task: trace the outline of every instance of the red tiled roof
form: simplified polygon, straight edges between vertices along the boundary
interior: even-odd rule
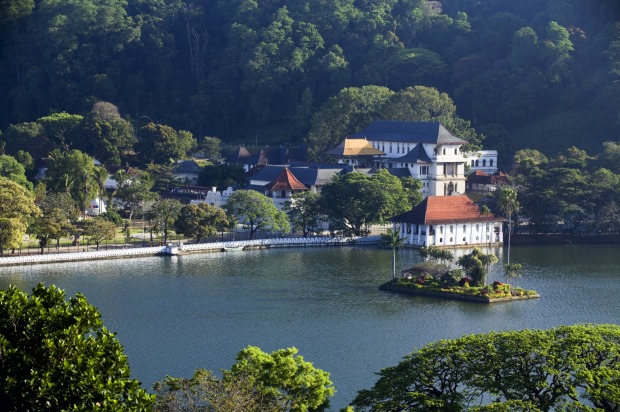
[[[430,196],[411,210],[402,214],[391,218],[390,220],[397,222],[432,225],[433,224],[484,221],[500,221],[505,220],[492,214],[486,215],[482,215],[478,206],[465,195],[458,196]]]
[[[309,190],[309,188],[298,180],[288,168],[284,168],[280,174],[270,183],[265,186],[266,189],[271,190]]]
[[[509,182],[507,175],[505,173],[498,171],[491,175],[488,174],[480,170],[476,170],[475,173],[470,174],[467,179],[467,183],[490,184],[508,184]]]

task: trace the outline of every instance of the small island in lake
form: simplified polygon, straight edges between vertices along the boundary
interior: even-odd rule
[[[410,268],[402,271],[401,277],[396,277],[380,286],[381,290],[418,295],[486,303],[504,302],[508,301],[537,298],[539,294],[533,290],[526,290],[509,283],[495,281],[491,284],[487,284],[486,279],[489,265],[497,262],[497,258],[493,255],[486,255],[476,248],[472,252],[459,258],[458,264],[461,268],[453,268],[447,263],[452,261],[455,257],[448,251],[430,247],[421,249],[422,255],[431,259],[417,264]],[[521,264],[509,264],[504,266],[507,280],[515,279],[520,276]]]

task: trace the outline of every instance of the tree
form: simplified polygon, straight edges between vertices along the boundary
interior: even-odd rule
[[[403,243],[403,239],[400,235],[399,231],[389,228],[385,234],[381,234],[381,243],[385,246],[389,247],[392,251],[392,277],[394,281],[396,278],[396,248],[400,247]]]
[[[454,254],[446,249],[440,248],[436,246],[430,246],[426,247],[422,247],[419,251],[422,258],[429,258],[435,262],[439,262],[443,265],[447,265],[451,263],[454,259]]]
[[[78,132],[79,126],[83,120],[83,116],[71,114],[64,112],[56,113],[37,119],[37,122],[43,125],[47,135],[56,148],[66,152],[72,149],[76,149],[74,142],[78,140]]]
[[[246,225],[250,231],[250,239],[252,239],[258,230],[270,230],[274,232],[281,232],[286,233],[290,232],[290,224],[285,213],[277,209],[272,200],[257,191],[249,190],[238,190],[231,195],[224,207],[228,214],[235,217],[238,221]]]
[[[107,108],[103,106],[94,106],[93,111],[86,116],[80,126],[81,130],[81,138],[77,144],[78,148],[82,150],[87,151],[93,155],[100,161],[108,165],[119,165],[130,158],[129,154],[133,154],[133,147],[136,142],[135,132],[133,126],[129,121],[122,119],[118,113],[114,113],[115,107],[108,103],[113,108]],[[101,104],[105,102],[100,102],[95,105]]]
[[[223,209],[205,203],[201,203],[197,205],[193,204],[183,206],[180,210],[175,225],[176,231],[187,236],[196,238],[196,243],[199,243],[202,238],[209,237],[215,235],[218,230],[222,230],[230,226],[229,219]]]
[[[57,207],[51,202],[46,202],[41,205],[42,214],[36,218],[30,228],[39,241],[39,245],[42,254],[44,252],[44,248],[48,246],[50,240],[55,239],[59,242],[60,238],[69,234],[75,228],[70,222],[68,218],[68,211]]]
[[[320,231],[322,227],[323,216],[321,212],[321,197],[320,193],[309,191],[306,191],[293,194],[291,201],[287,201],[283,209],[288,215],[291,224],[294,231],[300,231],[304,237]]]
[[[157,232],[161,231],[163,234],[163,244],[166,246],[169,232],[173,227],[178,218],[182,208],[182,203],[175,199],[159,199],[150,207],[149,212],[151,216],[151,226],[155,227]]]
[[[322,105],[313,117],[310,131],[307,137],[310,146],[309,151],[313,158],[319,158],[323,152],[336,146],[346,136],[359,130],[378,117],[382,107],[394,93],[387,88],[376,86],[364,86],[360,88],[345,88]]]
[[[616,325],[576,325],[547,330],[527,330],[471,335],[451,340],[444,340],[430,344],[409,355],[397,366],[386,368],[379,373],[380,378],[372,389],[360,391],[352,403],[360,411],[507,411],[594,410],[586,405],[594,405],[597,410],[614,411],[619,407],[620,371],[618,364],[620,357],[620,327]]]
[[[178,132],[169,126],[152,123],[149,123],[138,130],[138,143],[137,147],[141,158],[144,164],[152,163],[165,164],[170,164],[178,160],[185,158],[189,152],[195,145],[195,140],[191,133],[182,130]]]
[[[413,208],[424,200],[424,198],[420,190],[422,189],[423,185],[421,181],[410,176],[400,178],[402,183],[402,187],[408,199],[408,204],[410,208]]]
[[[138,380],[131,379],[128,361],[121,345],[114,335],[104,327],[99,313],[80,293],[66,301],[64,292],[54,286],[46,287],[39,283],[30,296],[11,285],[6,291],[0,291],[0,373],[0,408],[7,411],[62,410],[86,411],[90,410],[115,411],[148,411],[155,397],[140,388]]]
[[[329,399],[335,391],[329,378],[329,373],[315,367],[298,355],[296,348],[281,349],[271,353],[265,353],[257,347],[250,346],[237,354],[236,361],[229,370],[223,370],[223,379],[217,379],[211,371],[197,370],[191,379],[169,378],[162,382],[156,383],[155,387],[159,395],[155,408],[156,412],[183,410],[194,410],[201,405],[207,410],[215,412],[297,412],[324,411],[329,405]]]
[[[246,181],[245,170],[241,166],[233,164],[212,164],[204,167],[199,175],[198,181],[200,185],[208,187],[215,187],[221,191],[226,189],[229,187],[245,187]]]
[[[509,284],[512,279],[515,279],[521,276],[521,273],[523,268],[521,264],[510,263],[512,264],[508,264],[504,265],[505,274],[508,282]]]
[[[148,172],[135,169],[128,172],[120,168],[114,176],[114,180],[116,181],[118,186],[113,195],[122,202],[124,207],[129,210],[129,221],[131,222],[135,210],[141,207],[144,208],[146,202],[154,200],[158,198],[158,194],[151,191],[154,185],[154,181]]]
[[[86,154],[78,150],[72,150],[69,152],[62,152],[58,150],[54,150],[51,154],[52,164],[46,173],[45,180],[48,190],[54,193],[66,192],[69,193],[79,207],[84,210],[91,200],[96,196],[97,190],[97,184],[94,178],[94,159]]]
[[[472,280],[474,286],[486,286],[486,278],[488,274],[488,269],[489,265],[497,262],[498,260],[496,256],[492,254],[485,254],[476,248],[470,253],[462,256],[458,259],[458,263]]]
[[[411,207],[409,192],[404,190],[402,181],[385,170],[381,169],[371,177],[358,172],[347,173],[343,176],[338,176],[331,182],[324,187],[321,193],[322,199],[322,208],[325,214],[333,221],[340,221],[349,233],[358,236],[366,232],[369,225],[377,223],[384,223],[389,218],[410,209]]]
[[[210,159],[216,159],[220,156],[221,146],[222,143],[220,139],[216,137],[204,136],[200,145],[203,152],[204,156]]]
[[[104,199],[108,200],[108,193],[106,187],[106,183],[109,177],[109,174],[107,170],[104,166],[96,166],[93,171],[93,179],[98,193],[97,197],[99,201],[99,213],[102,213],[103,207],[103,203]]]
[[[40,213],[40,209],[34,204],[34,195],[22,186],[15,182],[4,177],[0,177],[0,255],[3,255],[5,249],[19,247],[28,226],[32,218],[37,217]]]
[[[5,177],[20,184],[30,191],[33,191],[33,184],[27,178],[25,174],[25,170],[24,166],[17,161],[14,157],[6,155],[0,155],[0,176]]]
[[[501,211],[507,216],[508,220],[508,243],[507,260],[507,264],[510,264],[510,250],[511,242],[512,220],[512,214],[518,211],[520,206],[517,200],[517,193],[515,189],[508,187],[503,187],[498,191],[497,201],[497,205],[500,211]]]
[[[105,220],[101,218],[95,218],[88,221],[84,224],[84,228],[83,235],[90,238],[90,239],[96,246],[96,250],[99,250],[99,246],[102,241],[107,240],[111,240],[115,239],[117,227],[113,222]]]

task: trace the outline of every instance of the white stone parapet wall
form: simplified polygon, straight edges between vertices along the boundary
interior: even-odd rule
[[[181,252],[217,251],[229,248],[262,247],[289,247],[312,246],[364,244],[378,243],[380,236],[368,236],[364,237],[311,237],[260,239],[240,241],[218,242],[182,245],[177,249]],[[164,252],[165,247],[147,247],[81,252],[34,255],[0,257],[0,266],[5,266],[61,262],[104,259],[147,256],[153,256]]]

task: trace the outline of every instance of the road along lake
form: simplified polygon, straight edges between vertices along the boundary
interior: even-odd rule
[[[237,352],[251,344],[268,352],[295,345],[304,358],[330,373],[337,392],[331,403],[333,411],[350,403],[357,391],[373,386],[379,369],[395,365],[412,350],[437,340],[490,331],[543,328],[580,323],[620,323],[620,246],[549,245],[545,246],[515,246],[511,252],[511,262],[523,264],[523,276],[516,281],[517,285],[540,292],[540,299],[489,305],[424,297],[417,297],[379,291],[378,286],[391,278],[391,251],[372,247],[297,248],[81,262],[0,268],[0,287],[4,289],[11,283],[28,293],[39,282],[56,285],[72,296],[79,292],[98,308],[108,329],[115,331],[129,358],[132,373],[147,389],[166,376],[189,377],[196,368],[215,370],[231,367]],[[402,249],[397,252],[398,269],[404,269],[421,260],[416,250]],[[495,265],[489,280],[503,280],[500,265]]]

